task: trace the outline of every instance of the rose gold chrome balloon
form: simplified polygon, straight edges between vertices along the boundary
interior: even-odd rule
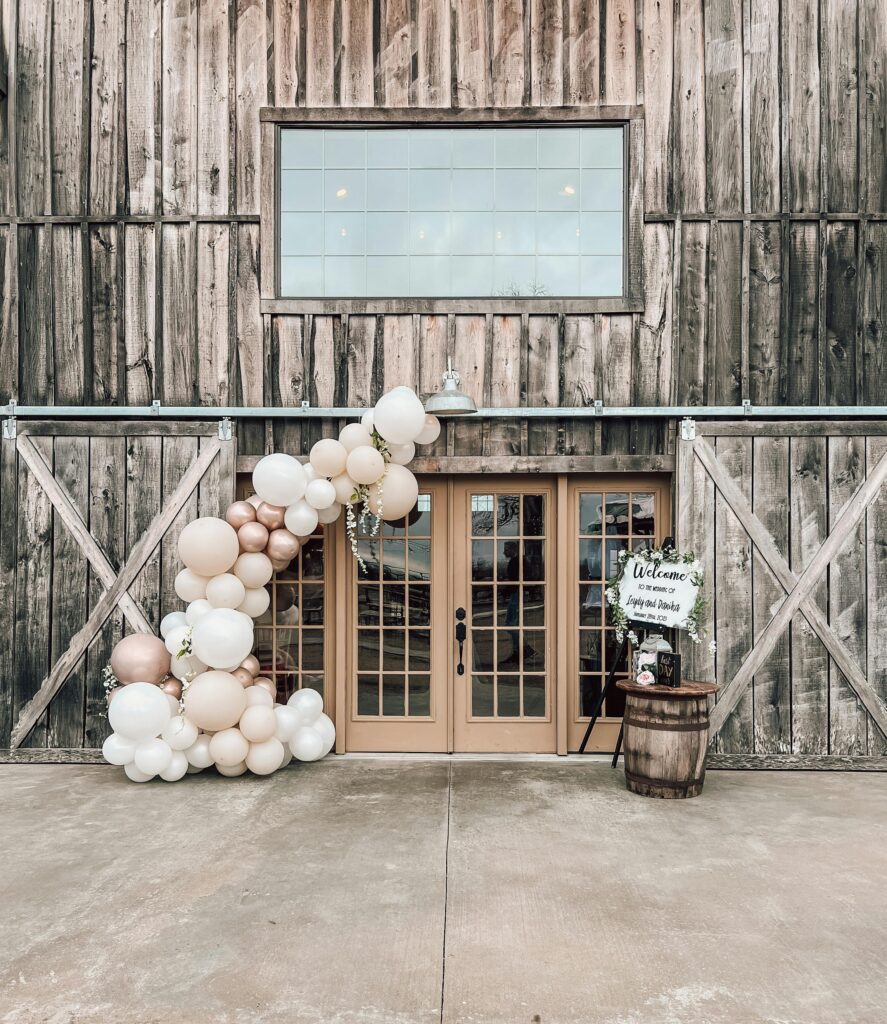
[[[239,667],[231,673],[241,684],[245,688],[252,685],[254,677],[246,668]]]
[[[284,527],[284,520],[286,509],[283,507],[270,504],[266,502],[262,502],[257,509],[257,520],[270,531],[280,529]]]
[[[153,635],[142,633],[137,633],[123,637],[113,649],[110,660],[111,670],[120,682],[146,682],[157,685],[169,674],[171,657],[165,646],[164,641]]]
[[[287,529],[278,529],[270,533],[266,549],[266,553],[272,562],[285,560],[289,562],[298,554],[300,547],[299,539]]]
[[[238,529],[238,538],[241,552],[260,552],[264,550],[269,538],[269,530],[259,522],[247,522]]]
[[[275,700],[277,695],[277,691],[275,683],[270,679],[266,677],[259,677],[254,680],[253,686],[255,685],[265,689]]]
[[[172,696],[178,701],[181,697],[183,688],[180,680],[173,678],[168,679],[162,684],[161,689],[166,693]]]
[[[256,509],[249,501],[236,501],[229,506],[225,514],[225,519],[236,531],[246,524],[256,522]]]
[[[241,662],[240,667],[249,671],[252,679],[259,675],[261,668],[259,661],[255,656],[251,654]]]

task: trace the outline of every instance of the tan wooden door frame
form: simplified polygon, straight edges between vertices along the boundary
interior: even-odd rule
[[[817,582],[848,539],[887,478],[887,455],[882,456],[836,516],[833,527],[802,573],[794,572],[780,553],[775,541],[703,435],[679,441],[679,490],[678,544],[685,547],[692,517],[699,512],[694,508],[693,467],[698,462],[746,532],[752,544],[784,590],[784,595],[733,677],[724,682],[711,717],[711,734],[715,737],[796,613],[802,613],[869,714],[887,737],[887,708],[812,597]]]
[[[152,424],[146,430],[144,424],[89,423],[20,425],[15,443],[18,453],[47,495],[60,519],[77,541],[106,590],[31,699],[21,708],[11,734],[11,749],[17,749],[27,737],[114,610],[118,607],[136,631],[154,632],[144,612],[127,591],[214,461],[224,452],[233,485],[234,439],[221,441],[216,424]],[[165,435],[210,436],[209,441],[183,475],[175,489],[133,548],[127,560],[116,573],[101,546],[91,534],[85,521],[63,489],[54,478],[52,470],[32,440],[31,436],[118,435],[129,432],[152,433]]]

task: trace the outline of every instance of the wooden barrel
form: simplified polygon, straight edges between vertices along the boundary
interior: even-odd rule
[[[627,681],[616,684],[627,693],[624,717],[624,751],[626,784],[628,789],[641,795],[670,799],[680,799],[697,796],[703,787],[709,732],[708,695],[718,689],[712,683],[684,682],[678,689],[659,686],[641,686]]]

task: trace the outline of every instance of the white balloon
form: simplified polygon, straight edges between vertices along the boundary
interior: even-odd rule
[[[172,750],[170,763],[165,770],[160,773],[160,778],[168,782],[174,782],[184,777],[190,767],[184,752],[180,750]]]
[[[189,604],[185,614],[188,625],[192,627],[208,612],[212,609],[212,605],[204,598],[193,601]]]
[[[274,711],[277,721],[276,737],[283,743],[288,743],[292,738],[296,730],[301,724],[301,717],[297,709],[286,705],[274,706]]]
[[[132,762],[124,766],[124,772],[131,781],[139,783],[150,782],[155,776],[143,772]]]
[[[166,636],[164,641],[166,648],[171,655],[175,656],[182,647],[182,645],[190,632],[190,626],[186,624],[180,626],[174,627]]]
[[[441,430],[441,424],[438,418],[432,414],[426,414],[424,424],[422,429],[416,437],[415,442],[423,445],[432,443],[439,437]]]
[[[310,535],[316,527],[318,522],[317,511],[304,500],[300,500],[287,508],[285,515],[285,524],[287,529],[298,537]]]
[[[188,675],[199,675],[208,668],[201,660],[191,655],[186,655],[180,659],[177,655],[172,655],[170,671],[172,675],[177,679],[182,680]]]
[[[192,635],[192,651],[203,662],[213,668],[225,669],[238,665],[251,653],[254,641],[252,623],[248,616],[234,609],[218,608],[209,611],[195,624]]]
[[[319,732],[312,726],[303,726],[296,731],[290,745],[294,755],[299,761],[308,762],[316,760],[323,756],[323,740]]]
[[[237,610],[242,612],[253,618],[257,618],[262,615],[268,609],[271,599],[269,592],[265,587],[246,589],[244,600],[237,606]]]
[[[133,741],[126,738],[116,733],[111,733],[104,742],[102,748],[102,753],[106,761],[113,765],[124,766],[133,762],[137,744]]]
[[[354,482],[347,473],[343,473],[333,478],[331,482],[334,488],[337,502],[341,504],[351,504],[353,495],[356,491],[356,486]]]
[[[338,475],[344,471],[347,451],[340,441],[333,438],[324,438],[315,443],[311,450],[310,457],[310,463],[320,476],[329,477]]]
[[[323,525],[328,525],[336,521],[340,517],[342,506],[338,501],[334,501],[328,508],[318,510],[318,522]]]
[[[173,751],[184,751],[194,744],[198,736],[198,730],[195,724],[185,716],[181,714],[174,716],[161,732],[161,737]]]
[[[108,712],[108,718],[113,731],[132,741],[138,742],[156,737],[167,724],[171,716],[170,706],[167,700],[167,695],[158,686],[144,682],[135,682],[123,687],[110,704]]]
[[[312,727],[319,733],[323,741],[324,747],[324,754],[328,753],[334,745],[336,733],[334,724],[330,718],[324,713],[319,716],[314,722]]]
[[[301,464],[294,458],[284,453],[274,453],[261,459],[254,469],[252,480],[257,495],[270,504],[278,506],[288,506],[299,500],[305,492],[306,482]]]
[[[347,474],[358,484],[368,485],[375,482],[385,473],[385,460],[381,453],[370,445],[355,447],[349,454],[346,463]]]
[[[134,762],[137,768],[146,775],[155,775],[160,773],[168,767],[171,761],[173,751],[165,741],[159,738],[152,738],[141,742],[135,747]]]
[[[274,570],[271,561],[264,552],[240,554],[231,571],[242,581],[246,589],[253,589],[262,587],[271,580]]]
[[[245,694],[247,703],[247,707],[255,705],[262,706],[273,707],[275,702],[268,690],[261,686],[252,685],[245,688]]]
[[[161,621],[160,626],[160,635],[165,639],[172,630],[186,625],[186,614],[180,611],[176,611],[167,614]]]
[[[374,409],[374,423],[376,431],[388,442],[394,444],[403,444],[414,441],[425,425],[425,411],[421,402],[415,394],[408,389],[396,389],[381,397]]]
[[[310,482],[306,488],[305,501],[313,508],[319,511],[327,508],[334,504],[336,499],[336,492],[331,482],[324,478],[319,478]]]
[[[407,465],[415,456],[415,445],[412,441],[406,444],[389,446],[390,458],[391,462],[401,465]]]
[[[217,766],[228,767],[233,767],[243,762],[249,750],[249,742],[240,729],[235,727],[216,732],[210,739],[209,752]]]
[[[234,573],[223,573],[211,579],[206,588],[206,599],[211,606],[217,608],[238,608],[245,596],[246,589],[243,583]]]
[[[307,489],[307,485],[314,481],[322,477],[310,462],[302,463],[302,467],[306,482],[306,491]]]
[[[181,708],[179,700],[171,694],[165,693],[170,706],[170,712],[173,717],[177,716],[180,712]]]
[[[265,741],[251,744],[249,753],[245,759],[247,768],[256,775],[269,775],[276,771],[282,762],[283,756],[283,744],[273,736]]]
[[[287,702],[289,707],[296,709],[300,715],[304,726],[313,724],[323,712],[323,700],[321,696],[316,690],[307,687],[295,691]]]
[[[210,577],[200,576],[186,568],[179,572],[174,581],[174,588],[178,597],[185,602],[191,602],[205,597],[206,587]]]
[[[228,766],[216,765],[216,769],[220,775],[227,777],[236,777],[246,773],[247,769],[245,761],[233,766]]]
[[[339,440],[348,453],[358,446],[372,446],[372,435],[358,422],[348,423],[340,432]]]
[[[193,744],[184,751],[189,764],[199,770],[209,767],[213,764],[213,760],[209,750],[210,741],[211,737],[205,734],[201,734]]]
[[[374,429],[374,417],[373,410],[371,409],[364,413],[361,419],[361,424],[368,433],[372,434]]]
[[[287,766],[294,758],[289,742],[282,742],[283,753],[280,765],[278,770]]]
[[[390,521],[400,519],[409,513],[415,505],[418,495],[418,483],[412,472],[405,467],[392,463],[388,467],[386,474],[380,483],[372,485],[369,490],[369,509],[375,515],[381,513],[383,520]],[[381,484],[381,510],[379,489]]]
[[[262,743],[274,736],[277,729],[277,720],[274,709],[260,704],[256,704],[247,707],[240,719],[239,730],[246,739],[252,743]]]

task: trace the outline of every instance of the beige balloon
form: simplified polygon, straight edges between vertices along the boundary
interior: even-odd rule
[[[333,478],[331,482],[335,490],[337,502],[341,504],[350,504],[352,500],[352,496],[356,489],[356,484],[346,472]]]
[[[236,501],[230,505],[226,511],[225,516],[226,521],[236,530],[249,523],[254,523],[256,520],[256,507],[247,501]]]
[[[205,598],[206,594],[206,587],[211,577],[198,575],[186,568],[179,572],[174,581],[174,589],[179,598],[187,603]]]
[[[230,728],[236,725],[247,705],[244,687],[231,673],[218,670],[210,670],[196,677],[184,693],[185,715],[202,730],[215,732]]]
[[[201,517],[187,524],[178,538],[178,553],[183,563],[196,574],[210,577],[227,572],[235,562],[240,552],[237,534],[233,527],[224,520],[214,517]]]
[[[283,755],[283,744],[274,736],[260,743],[254,743],[250,745],[250,750],[246,758],[246,766],[254,775],[269,775],[275,772],[282,763]]]
[[[372,446],[372,438],[370,434],[360,422],[354,422],[346,425],[340,432],[339,437],[339,441],[344,448],[349,452],[360,446]]]
[[[249,522],[240,527],[238,531],[238,539],[241,552],[258,552],[264,550],[268,540],[269,532],[267,528],[262,524],[258,522]]]
[[[238,605],[237,610],[241,611],[253,618],[257,618],[263,614],[267,610],[270,605],[271,598],[267,589],[263,587],[246,590],[244,600]]]
[[[120,683],[145,682],[159,685],[169,673],[171,656],[163,640],[151,634],[136,633],[123,637],[113,648],[110,659],[111,670]]]
[[[341,442],[333,438],[324,438],[315,443],[310,452],[310,463],[320,476],[329,477],[336,476],[344,472],[348,452]]]
[[[246,594],[246,589],[242,581],[235,575],[231,573],[223,573],[213,578],[207,585],[206,598],[214,608],[237,608],[243,600]]]
[[[377,481],[385,471],[385,461],[381,453],[370,445],[355,447],[349,454],[346,463],[347,474],[358,484],[368,485]]]
[[[277,727],[277,719],[273,708],[260,704],[255,704],[247,707],[240,719],[239,728],[244,737],[252,743],[261,743],[270,738],[275,734]]]
[[[233,767],[244,761],[249,751],[249,742],[239,728],[228,728],[215,733],[210,739],[209,752],[217,766],[228,767]]]
[[[268,556],[262,552],[240,554],[231,570],[238,577],[247,589],[253,589],[264,586],[271,579],[274,569]]]
[[[218,765],[215,766],[219,774],[225,777],[236,777],[245,774],[247,770],[247,767],[245,761],[243,761],[234,766],[229,767]]]
[[[269,693],[268,689],[260,684],[261,682],[270,683],[267,678],[260,677],[255,684],[248,687],[245,690],[247,706],[265,706],[273,709],[274,701],[274,696]]]
[[[323,525],[328,525],[336,521],[340,517],[342,506],[338,501],[334,501],[328,508],[318,510],[318,522]]]
[[[379,492],[380,484],[382,488],[381,503],[381,515],[384,520],[391,521],[403,518],[415,505],[418,495],[418,483],[412,472],[405,467],[392,463],[380,483],[373,485],[369,488],[369,509],[375,515],[379,515]]]

